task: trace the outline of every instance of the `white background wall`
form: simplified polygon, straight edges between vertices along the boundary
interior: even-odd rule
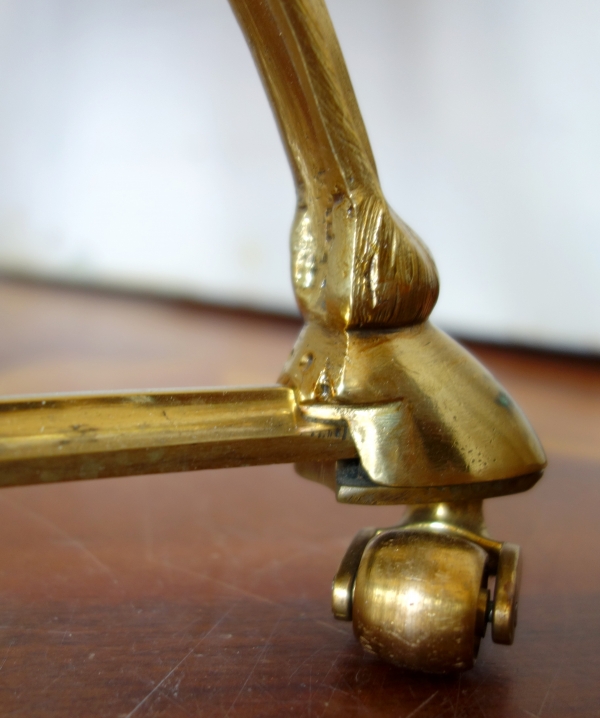
[[[244,41],[225,0],[0,0],[0,269],[116,286],[130,286],[279,311],[294,311],[288,268],[288,233],[295,203],[292,181],[269,108]],[[590,0],[328,0],[371,138],[384,188],[391,204],[433,249],[442,280],[442,295],[433,316],[439,324],[467,335],[582,350],[600,351],[600,2]]]

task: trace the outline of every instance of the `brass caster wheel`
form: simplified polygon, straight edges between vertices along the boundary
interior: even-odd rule
[[[377,536],[367,547],[363,555],[355,581],[352,610],[354,630],[364,648],[395,664],[405,668],[438,673],[472,668],[477,653],[487,610],[486,566],[488,557],[485,551],[471,542],[445,535],[418,531],[390,531]]]
[[[358,534],[346,554],[334,581],[333,600],[334,615],[341,620],[352,620],[355,634],[364,649],[400,667],[433,673],[445,673],[465,670],[473,667],[488,621],[492,622],[492,638],[496,643],[512,644],[515,629],[520,571],[519,548],[511,544],[501,544],[453,527],[443,530],[406,526],[387,530],[365,529]],[[496,575],[494,601],[490,597],[488,581],[491,575]]]

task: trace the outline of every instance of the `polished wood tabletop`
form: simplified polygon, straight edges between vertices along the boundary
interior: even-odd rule
[[[546,448],[551,462],[544,478],[530,493],[485,502],[491,536],[521,544],[526,563],[516,642],[510,649],[485,639],[474,671],[445,677],[406,673],[364,654],[353,637],[351,625],[334,621],[330,609],[330,581],[351,538],[361,526],[395,524],[403,509],[338,505],[328,490],[297,477],[289,465],[124,478],[7,489],[0,491],[0,716],[260,716],[487,717],[600,717],[600,361],[474,345],[470,346],[527,412]],[[193,304],[3,280],[0,284],[0,394],[17,394],[65,391],[259,384],[274,382],[300,326],[294,321],[198,306]]]

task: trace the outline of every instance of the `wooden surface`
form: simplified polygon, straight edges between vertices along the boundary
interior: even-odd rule
[[[476,668],[465,675],[442,678],[405,673],[365,655],[354,640],[350,625],[333,621],[329,607],[331,578],[352,536],[363,525],[388,525],[399,519],[400,509],[339,506],[327,490],[298,478],[288,466],[227,470],[10,489],[0,492],[0,716],[373,716],[598,717],[600,708],[600,363],[473,347],[527,412],[546,446],[551,463],[544,480],[528,494],[488,501],[487,516],[492,536],[522,544],[526,564],[517,640],[512,648],[494,645],[487,635]],[[275,379],[299,328],[296,323],[187,305],[5,281],[0,283],[0,394],[62,391],[264,383]]]

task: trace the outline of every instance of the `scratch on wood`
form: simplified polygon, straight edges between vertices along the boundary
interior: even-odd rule
[[[195,650],[198,644],[196,644],[163,678],[135,707],[125,718],[129,718],[149,699],[158,691],[164,683],[185,661]]]
[[[326,706],[321,716],[323,718],[328,712],[331,705],[331,700],[336,691],[340,692],[348,696],[348,694],[337,687],[338,682],[330,685],[331,691],[328,699],[324,706]],[[338,654],[333,661],[327,672],[321,681],[321,685],[325,686],[325,682],[336,665],[340,657]]]
[[[282,606],[277,602],[272,600],[258,594],[253,593],[239,587],[206,574],[188,569],[171,563],[170,561],[162,560],[156,562],[165,567],[174,570],[184,573],[193,577],[212,582],[239,593],[247,597],[276,606]]]
[[[45,693],[58,681],[64,676],[65,672],[64,670],[61,670],[57,676],[52,680],[43,688],[41,692]]]
[[[275,623],[264,645],[241,687],[225,715],[224,718],[227,718],[235,706],[244,689],[248,683],[271,643],[272,638],[282,619],[283,615],[282,613]]]
[[[226,618],[233,608],[232,605],[215,623],[190,650],[152,689],[133,709],[132,711],[125,716],[125,718],[129,718],[135,714],[141,706],[145,704],[163,685],[176,670],[195,652],[197,648]]]
[[[456,718],[460,701],[461,695],[461,690],[462,674],[459,674],[458,678],[457,693],[456,703],[454,709],[454,718]]]
[[[307,546],[302,550],[291,554],[282,559],[273,559],[261,568],[254,571],[254,575],[258,576],[267,572],[273,569],[278,569],[291,563],[299,559],[305,560],[309,554],[324,554],[322,547],[318,547],[312,546]]]
[[[15,641],[15,639],[13,639],[10,643],[7,649],[3,661],[2,659],[2,663],[0,666],[0,671],[1,671],[5,664],[8,656]]]
[[[545,694],[538,712],[537,714],[537,718],[541,717],[545,706],[552,689],[554,685],[557,673],[556,672]]]
[[[4,501],[19,509],[22,513],[26,515],[52,530],[64,538],[68,544],[78,549],[85,555],[99,568],[109,576],[115,584],[118,582],[112,570],[105,564],[80,541],[55,524],[48,518],[12,500],[2,497]]]
[[[482,705],[478,695],[474,693],[472,697],[475,701],[480,711],[483,718],[487,718],[487,714]]]
[[[322,620],[316,620],[315,623],[319,625],[323,626],[333,631],[341,634],[345,636],[350,636],[349,631],[339,627],[332,623],[327,622]]]
[[[559,665],[554,672],[538,711],[534,718],[541,718],[543,712],[546,706],[549,697],[556,684],[559,675],[562,670],[565,660],[564,656]]]
[[[175,700],[168,694],[162,690],[160,690],[159,693],[162,697],[173,705],[179,708],[184,711],[187,715],[192,715],[185,707],[183,704]]]
[[[428,704],[438,695],[439,691],[436,691],[431,695],[424,701],[415,709],[404,718],[412,718]]]
[[[336,665],[340,656],[339,655],[335,657],[335,658],[321,682],[323,684],[330,674]]]
[[[323,650],[324,646],[320,646],[301,662],[298,665],[294,670],[288,677],[288,681],[309,661],[313,658],[322,650]],[[312,665],[311,667],[310,666],[312,672]]]
[[[345,691],[339,687],[340,682],[344,682],[348,685],[344,678],[340,678],[338,682],[331,687],[331,692],[328,700],[325,705],[325,709],[321,715],[321,718],[324,718],[332,706],[332,699],[335,693],[340,693],[353,701],[362,708],[362,714],[368,716],[372,713],[367,706],[362,701],[353,689],[349,685],[350,691]]]

